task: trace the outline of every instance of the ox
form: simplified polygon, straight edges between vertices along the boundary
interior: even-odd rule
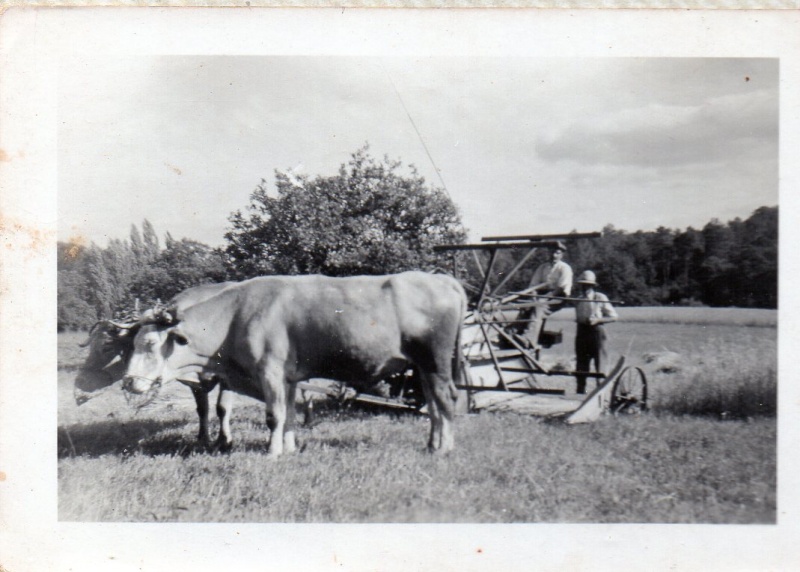
[[[154,383],[164,383],[198,372],[238,373],[225,381],[228,389],[265,401],[270,432],[268,455],[273,458],[296,449],[293,406],[297,382],[320,376],[345,382],[375,382],[414,365],[419,373],[432,424],[427,448],[433,452],[446,452],[454,448],[453,421],[457,392],[453,381],[463,374],[459,348],[461,327],[466,307],[466,297],[460,284],[453,277],[408,271],[397,275],[336,278],[322,276],[258,277],[233,285],[207,300],[187,308],[164,312],[160,323],[143,324],[134,339],[134,349],[123,387],[133,393],[146,393]],[[229,399],[221,403],[221,440],[231,446]]]
[[[94,324],[89,333],[89,339],[81,346],[89,348],[88,354],[77,374],[74,386],[74,396],[77,405],[81,405],[104,392],[124,376],[134,349],[134,337],[138,329],[138,323],[122,323],[110,320],[102,320]],[[201,375],[185,375],[179,380],[190,386],[196,402],[200,425],[198,439],[205,444],[209,441],[208,430],[208,394],[215,386],[218,381],[214,376],[205,374]],[[235,282],[224,282],[216,284],[206,284],[190,288],[181,292],[170,301],[169,307],[181,310],[212,297]]]

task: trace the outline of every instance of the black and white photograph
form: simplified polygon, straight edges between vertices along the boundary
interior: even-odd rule
[[[165,569],[183,564],[203,569],[237,558],[287,570],[529,569],[538,554],[545,570],[784,570],[800,564],[787,538],[796,524],[795,423],[799,396],[791,386],[792,288],[793,184],[797,183],[798,49],[785,35],[797,12],[593,12],[493,10],[483,20],[471,10],[325,10],[188,11],[180,22],[173,12],[20,11],[5,19],[4,70],[39,98],[27,100],[22,89],[0,102],[41,128],[0,144],[10,195],[4,191],[3,307],[0,478],[3,521],[35,502],[1,541],[18,546],[1,570],[54,569]],[[21,62],[28,53],[42,66],[34,77]],[[29,155],[47,158],[32,172]],[[46,536],[47,555],[32,548]]]

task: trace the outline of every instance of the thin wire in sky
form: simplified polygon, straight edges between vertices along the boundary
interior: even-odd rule
[[[404,102],[400,93],[387,70],[383,66],[381,62],[381,69],[383,70],[392,86],[400,102],[424,149],[437,175],[448,198],[452,201],[449,191],[440,171],[435,162],[428,148],[407,107]]]

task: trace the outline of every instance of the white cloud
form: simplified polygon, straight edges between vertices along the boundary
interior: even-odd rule
[[[558,131],[540,139],[536,149],[545,160],[558,161],[566,160],[586,164],[606,163],[645,166],[711,162],[759,160],[766,154],[776,157],[778,125],[777,100],[774,91],[758,90],[751,93],[730,95],[714,98],[693,106],[678,106],[655,103],[601,114],[562,126]]]

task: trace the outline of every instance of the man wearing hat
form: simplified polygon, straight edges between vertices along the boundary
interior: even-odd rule
[[[603,324],[617,321],[618,315],[606,295],[595,290],[597,285],[595,273],[589,269],[580,274],[576,282],[580,289],[578,296],[580,300],[576,302],[576,310],[577,332],[575,341],[576,361],[576,370],[580,372],[589,372],[593,360],[596,372],[604,372],[604,367],[607,361],[607,355],[605,346],[607,337]],[[586,392],[586,376],[576,375],[577,385],[577,393],[582,394]]]
[[[553,245],[551,252],[551,260],[540,265],[535,271],[525,292],[543,296],[541,305],[537,306],[533,309],[522,310],[516,320],[529,320],[532,314],[536,318],[530,323],[522,322],[517,327],[517,333],[521,333],[532,345],[537,346],[541,328],[545,318],[562,307],[564,302],[556,298],[569,296],[572,288],[573,270],[563,259],[566,247],[560,240]]]

